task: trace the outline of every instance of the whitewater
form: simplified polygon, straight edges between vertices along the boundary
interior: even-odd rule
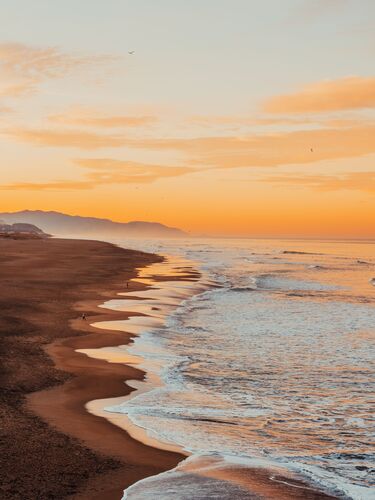
[[[328,242],[280,240],[193,240],[149,241],[131,240],[116,242],[124,247],[151,251],[165,256],[169,273],[178,277],[187,269],[196,269],[197,279],[175,281],[171,278],[153,286],[163,290],[158,299],[151,289],[144,296],[156,304],[154,318],[136,326],[137,337],[130,346],[123,347],[129,356],[142,360],[141,366],[148,374],[142,390],[119,404],[105,405],[105,412],[123,416],[158,442],[176,445],[189,453],[186,469],[205,460],[204,467],[273,467],[298,472],[310,482],[339,497],[358,499],[374,498],[374,398],[375,270],[375,246],[373,242]],[[183,465],[173,471],[143,480],[129,488],[124,494],[127,499],[160,498],[198,498],[196,488],[207,489],[207,498],[241,498],[241,491],[235,492],[235,487],[207,478],[194,486]]]

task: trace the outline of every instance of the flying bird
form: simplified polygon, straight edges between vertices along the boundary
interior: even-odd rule
[[[128,51],[129,56],[130,55],[134,55],[135,53],[134,49],[133,51]]]

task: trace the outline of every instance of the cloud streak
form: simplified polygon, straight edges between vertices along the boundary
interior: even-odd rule
[[[270,176],[261,180],[264,182],[288,186],[293,185],[303,187],[307,187],[322,191],[349,190],[368,192],[370,193],[375,192],[375,171],[366,171],[364,172],[355,172],[334,176],[319,175],[311,176],[286,176]]]
[[[232,116],[228,115],[219,115],[213,116],[195,115],[188,118],[188,123],[205,127],[223,127],[238,128],[244,126],[261,126],[284,125],[295,125],[316,123],[316,120],[304,118],[278,117],[270,116],[260,117]]]
[[[198,169],[216,168],[263,167],[273,167],[296,164],[312,164],[320,161],[359,157],[375,153],[375,124],[371,123],[362,125],[346,126],[263,134],[255,134],[240,136],[221,136],[186,138],[132,138],[119,134],[104,134],[84,131],[34,129],[19,129],[4,130],[3,133],[18,141],[31,143],[37,146],[50,147],[76,148],[84,150],[94,150],[102,148],[117,148],[122,147],[160,151],[171,150],[183,155],[183,162]]]
[[[0,97],[18,97],[35,92],[42,83],[48,80],[64,77],[76,70],[93,65],[102,65],[107,63],[115,58],[107,55],[85,56],[67,54],[55,47],[40,48],[18,43],[0,43]]]
[[[0,190],[28,191],[75,190],[86,190],[93,189],[100,186],[118,184],[148,184],[164,178],[178,177],[193,172],[193,170],[187,167],[178,167],[157,165],[104,158],[93,158],[89,159],[77,159],[73,161],[76,165],[87,170],[82,180],[59,180],[43,183],[17,183],[0,186]]]
[[[144,149],[165,150],[174,150],[184,153],[188,158],[191,165],[221,168],[256,167],[273,167],[292,164],[310,164],[325,160],[359,157],[370,154],[375,152],[375,124],[361,126],[317,129],[311,130],[303,130],[270,134],[255,134],[246,136],[204,137],[189,139],[183,138],[130,140],[127,145]]]
[[[238,129],[242,127],[255,127],[264,126],[268,127],[275,126],[304,126],[315,125],[325,127],[338,127],[361,126],[374,122],[359,115],[352,116],[352,114],[342,117],[340,113],[340,117],[327,117],[323,118],[319,116],[311,117],[307,117],[303,115],[285,116],[269,115],[258,117],[235,116],[225,115],[216,115],[211,116],[197,115],[191,117],[186,121],[190,124],[196,125],[208,128],[223,128]]]
[[[309,85],[298,92],[290,94],[275,96],[266,101],[263,107],[264,111],[270,113],[296,114],[301,113],[314,113],[366,108],[375,108],[375,77],[365,77],[353,76],[335,80],[318,82]]]
[[[17,141],[22,142],[30,143],[37,146],[51,147],[74,148],[90,150],[105,148],[117,148],[126,145],[127,141],[125,137],[119,135],[101,134],[93,132],[65,130],[57,129],[58,130],[36,129],[15,128],[4,130],[3,133]]]
[[[105,128],[110,128],[127,127],[131,128],[145,126],[158,122],[156,116],[132,116],[119,114],[117,115],[110,115],[101,113],[98,111],[81,107],[77,107],[71,109],[64,113],[50,116],[49,120],[54,123],[68,125]]]

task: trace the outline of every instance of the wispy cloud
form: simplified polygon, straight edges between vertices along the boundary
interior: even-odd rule
[[[188,167],[178,166],[168,166],[162,165],[141,163],[114,159],[102,158],[92,158],[88,159],[78,159],[74,160],[75,164],[90,171],[88,175],[97,181],[106,182],[110,181],[113,182],[127,183],[131,182],[140,183],[145,183],[152,182],[160,178],[175,177],[192,173],[194,170]]]
[[[220,168],[255,167],[273,167],[291,164],[310,164],[325,160],[359,157],[375,152],[375,124],[361,126],[317,129],[267,134],[257,134],[242,136],[184,138],[148,139],[132,139],[126,145],[144,149],[167,150],[176,150],[187,155],[190,165],[207,166]]]
[[[238,128],[244,126],[261,126],[284,125],[298,125],[303,124],[316,123],[316,120],[306,118],[284,117],[251,117],[241,116],[219,115],[208,116],[202,115],[196,115],[188,118],[188,123],[205,127],[223,127]]]
[[[346,128],[351,127],[361,127],[370,126],[375,124],[374,120],[358,117],[354,117],[350,118],[335,118],[327,119],[321,122],[321,125],[328,127],[342,127]]]
[[[0,114],[5,114],[9,113],[13,111],[12,108],[8,107],[9,106],[0,105]]]
[[[123,136],[110,134],[102,134],[93,132],[65,130],[58,129],[56,130],[15,128],[2,131],[4,134],[18,141],[23,142],[30,143],[38,146],[51,147],[76,148],[81,149],[91,150],[103,148],[117,148],[125,145],[127,141]]]
[[[104,55],[96,55],[88,56],[68,54],[55,47],[49,47],[43,48],[30,46],[18,43],[0,43],[0,97],[18,97],[26,94],[35,92],[40,85],[47,80],[64,77],[69,74],[74,70],[81,69],[93,65],[103,65],[114,59],[112,56]]]
[[[307,86],[300,91],[290,94],[275,96],[266,101],[264,105],[264,111],[271,113],[297,113],[324,112],[375,107],[375,77],[365,77],[353,76],[335,80],[318,82]]]
[[[0,190],[7,191],[66,191],[77,190],[92,189],[96,186],[94,182],[84,181],[76,181],[62,180],[60,181],[54,181],[42,183],[34,182],[36,183],[31,182],[17,183],[0,185]]]
[[[374,171],[354,172],[335,176],[317,175],[313,176],[309,175],[293,176],[286,175],[280,176],[271,176],[261,179],[265,182],[274,184],[289,185],[294,185],[304,187],[309,187],[321,191],[350,190],[369,192],[375,192],[375,169]]]
[[[375,152],[375,125],[371,122],[363,125],[344,126],[340,125],[335,128],[319,128],[275,133],[219,136],[210,136],[190,138],[139,138],[129,137],[119,134],[106,134],[83,131],[61,130],[17,129],[3,130],[2,133],[16,140],[44,147],[52,147],[75,148],[89,150],[124,147],[142,150],[152,150],[159,151],[170,150],[183,155],[183,163],[199,168],[275,167],[280,165],[297,164],[310,164],[325,160],[361,157]]]
[[[341,113],[336,117],[323,117],[315,115],[314,117],[307,117],[303,115],[285,116],[269,115],[257,117],[253,117],[222,115],[214,115],[210,116],[200,115],[196,115],[188,118],[187,122],[194,125],[210,128],[238,129],[244,127],[255,127],[264,126],[268,127],[277,126],[287,126],[316,125],[326,127],[339,127],[362,126],[375,121],[360,115],[347,114],[345,118]]]
[[[73,125],[103,128],[128,128],[146,126],[154,123],[157,121],[157,117],[149,115],[136,116],[121,114],[106,114],[97,110],[83,107],[81,106],[75,106],[63,113],[49,116],[49,121],[66,125]]]
[[[191,173],[195,170],[187,167],[178,167],[148,164],[105,158],[93,158],[89,159],[77,159],[73,162],[78,166],[87,170],[82,180],[59,180],[48,182],[36,182],[31,183],[27,182],[10,184],[0,186],[0,190],[24,190],[28,191],[33,190],[39,191],[48,190],[82,190],[93,189],[99,186],[115,184],[142,184],[151,183],[164,178],[177,177]]]

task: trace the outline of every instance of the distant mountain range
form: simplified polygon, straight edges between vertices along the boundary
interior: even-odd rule
[[[170,238],[184,237],[188,236],[182,230],[166,226],[160,223],[136,221],[124,223],[116,222],[110,220],[90,217],[73,216],[53,211],[38,211],[27,210],[13,213],[0,213],[0,217],[6,224],[23,223],[33,224],[47,233],[58,236],[88,236],[93,237],[97,236],[118,237]]]

